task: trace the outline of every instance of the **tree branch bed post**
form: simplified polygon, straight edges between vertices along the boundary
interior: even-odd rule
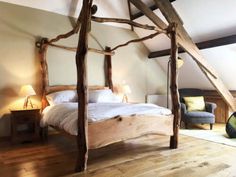
[[[42,102],[41,109],[42,110],[47,106],[46,91],[47,88],[49,84],[48,71],[48,67],[46,59],[46,57],[48,46],[47,44],[48,40],[47,38],[42,38],[39,43],[39,47],[40,61],[42,76],[42,93],[42,97],[41,104]],[[43,141],[46,141],[48,138],[48,127],[43,127],[45,128],[40,128],[40,135]]]
[[[81,11],[81,29],[80,29],[78,45],[76,55],[77,77],[77,83],[78,105],[78,122],[77,127],[78,125],[77,140],[78,152],[76,165],[75,170],[76,172],[80,172],[86,170],[87,166],[88,150],[88,136],[87,134],[88,130],[87,109],[87,76],[86,71],[87,67],[86,67],[88,48],[88,33],[90,29],[91,23],[91,14],[92,0],[83,0],[83,5]]]
[[[113,88],[112,73],[112,60],[111,55],[105,55],[105,78],[106,84],[104,85],[109,86],[109,87],[113,92]],[[106,45],[105,51],[108,53],[111,51],[111,48],[107,46]]]
[[[176,31],[177,29],[177,24],[175,23],[171,23],[169,29],[170,29],[171,43],[171,84],[170,84],[172,103],[172,114],[174,115],[173,130],[174,135],[170,137],[170,148],[172,149],[176,149],[178,146],[178,138],[180,123],[180,104],[179,100],[178,83],[178,73],[177,66],[178,50],[177,35]]]

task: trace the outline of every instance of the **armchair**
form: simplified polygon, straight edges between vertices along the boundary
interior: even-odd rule
[[[199,89],[186,88],[184,89],[179,89],[179,93],[181,106],[181,121],[184,122],[185,126],[186,130],[187,129],[189,124],[210,124],[210,128],[212,131],[213,125],[215,122],[215,118],[214,111],[216,108],[217,107],[215,103],[207,102],[205,102],[205,111],[188,111],[185,103],[183,97],[192,96],[203,96],[203,91]]]

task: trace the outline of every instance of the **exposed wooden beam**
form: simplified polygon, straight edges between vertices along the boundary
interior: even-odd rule
[[[171,3],[165,0],[153,0],[160,9],[162,13],[165,17],[169,23],[177,22],[178,26],[177,35],[178,44],[190,55],[191,55],[208,79],[216,89],[233,111],[236,111],[236,102],[232,95],[229,91],[225,86],[214,69],[205,59],[200,52],[198,48],[192,40],[183,26],[181,20]]]
[[[179,46],[180,46],[185,49],[185,50],[196,62],[202,70],[206,75],[209,80],[227,103],[233,111],[236,111],[236,103],[233,97],[220,79],[218,75],[212,66],[208,64],[208,63],[205,59],[201,54],[200,51],[192,40],[191,38],[186,31],[182,24],[182,21],[178,18],[180,18],[169,1],[163,0],[154,0],[155,3],[159,8],[166,19],[169,23],[173,23],[174,22],[178,24],[177,31],[177,39]],[[163,29],[166,27],[166,24],[153,12],[140,0],[130,0],[130,2],[134,5],[146,15],[152,22],[158,26]]]
[[[171,5],[172,4],[168,1],[164,1],[160,0],[162,6],[159,7],[161,11],[166,18],[167,20],[170,24],[174,22],[178,23],[177,32],[177,38],[178,44],[184,48],[193,58],[193,59],[201,65],[204,69],[215,77],[216,77],[216,73],[215,71],[207,62],[201,55],[199,50],[186,31],[182,25],[182,20],[180,20],[178,15],[174,15],[176,12]],[[153,23],[162,29],[166,29],[168,27],[166,23],[162,20],[152,11],[140,0],[130,0],[130,2],[143,12]],[[169,5],[172,8],[168,7],[168,8],[163,7],[163,3],[169,3]],[[167,15],[168,13],[172,13],[171,15]],[[166,12],[167,8],[169,12]],[[176,17],[173,19],[171,18]]]
[[[142,11],[143,14],[145,14],[145,16],[149,18],[154,24],[162,29],[167,29],[168,25],[162,20],[150,9],[149,8],[147,5],[140,0],[129,0],[133,5],[141,11]]]
[[[135,14],[131,14],[130,16],[131,20],[134,20],[143,16],[145,15],[141,12],[139,12]],[[151,9],[153,11],[159,8],[155,5],[153,5],[148,8]],[[171,2],[177,1],[175,0],[168,0]]]
[[[236,35],[230,35],[232,36],[228,36],[224,37],[211,40],[201,42],[197,43],[196,44],[199,49],[204,49],[216,47],[221,46],[232,44],[236,43]],[[165,49],[167,50],[163,50],[152,52],[149,54],[148,58],[154,58],[163,56],[167,56],[170,55],[170,49]],[[181,53],[186,52],[180,47],[178,52]]]
[[[188,34],[183,25],[183,23],[180,17],[177,13],[176,11],[169,1],[163,0],[154,0],[154,1],[159,8],[163,15],[170,24],[174,22],[178,24],[177,33],[177,39],[179,46],[181,46],[188,54],[192,56],[193,59],[215,78],[217,78],[217,74],[214,68],[210,65],[209,64],[201,54],[200,51],[191,38]]]

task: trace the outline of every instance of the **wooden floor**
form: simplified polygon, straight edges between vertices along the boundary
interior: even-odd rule
[[[185,136],[180,136],[180,141],[179,148],[175,150],[168,149],[169,138],[164,136],[147,136],[119,143],[103,148],[89,151],[88,171],[78,174],[73,174],[76,154],[76,144],[71,140],[62,136],[54,134],[49,137],[48,143],[32,143],[16,145],[11,145],[8,141],[0,142],[0,177],[55,177],[67,175],[71,177],[186,177],[236,177],[236,147],[227,146]]]

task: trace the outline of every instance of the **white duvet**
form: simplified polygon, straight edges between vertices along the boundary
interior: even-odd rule
[[[98,121],[115,117],[119,115],[121,116],[140,115],[151,115],[149,116],[156,115],[170,115],[171,111],[168,109],[152,104],[136,104],[116,103],[88,103],[88,121],[91,122]],[[62,128],[67,132],[73,135],[77,135],[77,127],[78,103],[63,103],[52,106],[49,106],[44,109],[42,118],[40,124],[43,127],[50,125],[56,126]]]

